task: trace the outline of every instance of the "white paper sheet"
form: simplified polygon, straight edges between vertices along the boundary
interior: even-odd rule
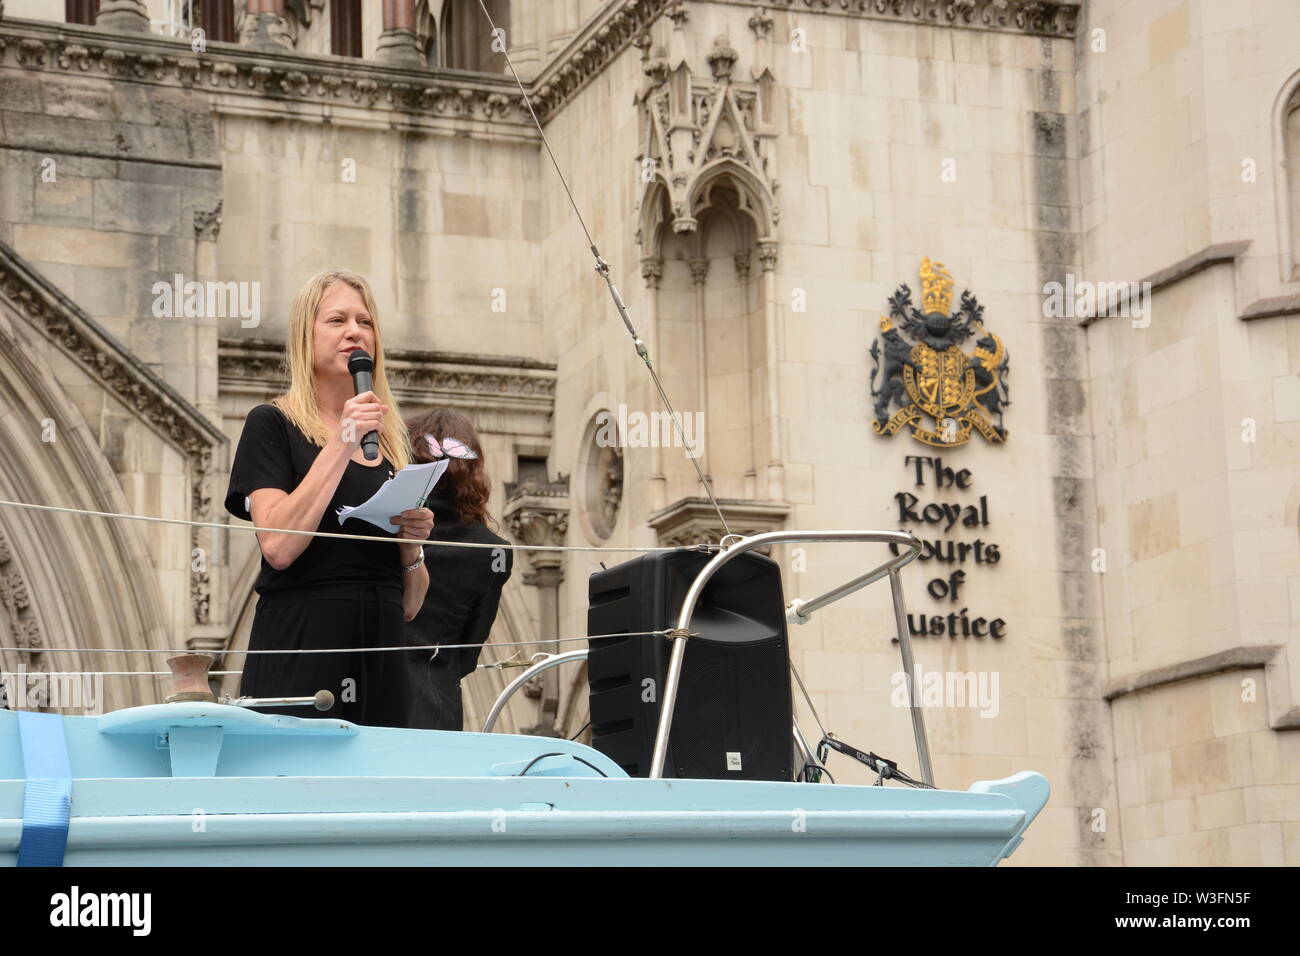
[[[448,459],[408,466],[397,472],[395,476],[386,481],[367,502],[354,506],[342,506],[337,509],[338,520],[340,524],[350,517],[365,521],[390,533],[396,533],[400,527],[390,523],[388,519],[409,509],[417,508],[429,496],[449,464]]]

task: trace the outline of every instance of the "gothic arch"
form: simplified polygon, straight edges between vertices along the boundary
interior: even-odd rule
[[[172,646],[155,571],[138,528],[126,521],[53,514],[4,506],[0,511],[0,527],[8,546],[7,577],[25,593],[28,641],[50,648],[110,647],[140,649]],[[0,316],[0,400],[8,412],[0,416],[0,495],[11,500],[123,513],[131,511],[117,478],[91,430],[41,354],[16,334],[6,315]],[[163,655],[40,654],[40,669],[60,671],[122,671],[162,669]],[[105,681],[104,710],[158,700],[159,679],[111,678]],[[0,661],[6,669],[19,665],[34,670],[30,656],[0,651]],[[6,646],[13,646],[15,633],[3,634]],[[42,441],[42,423],[48,420],[46,435],[54,440]]]
[[[643,249],[643,257],[662,257],[666,227],[671,226],[674,233],[692,232],[699,234],[702,218],[714,208],[714,190],[720,186],[728,186],[736,195],[736,210],[745,214],[752,225],[751,231],[736,223],[738,236],[745,236],[741,244],[751,246],[774,239],[776,227],[775,206],[765,186],[743,165],[731,159],[721,159],[707,166],[689,187],[684,210],[670,209],[670,194],[667,182],[658,173],[645,188],[640,205],[637,239]],[[682,215],[688,209],[690,216]]]
[[[687,194],[687,204],[691,217],[698,221],[701,214],[713,204],[712,192],[719,183],[725,182],[735,190],[738,198],[738,208],[752,220],[758,241],[769,241],[774,238],[776,227],[775,205],[765,185],[744,165],[731,158],[721,158],[704,167],[691,185]]]
[[[1293,232],[1300,223],[1300,176],[1300,156],[1288,147],[1288,128],[1296,127],[1298,144],[1300,141],[1300,70],[1296,70],[1284,82],[1274,103],[1272,114],[1274,154],[1275,199],[1278,225],[1279,255],[1279,267],[1282,281],[1287,282],[1300,278],[1300,251]]]
[[[644,189],[640,205],[637,240],[643,249],[643,257],[657,257],[662,255],[662,230],[670,218],[670,207],[669,192],[667,184],[661,175],[656,174],[654,178]]]

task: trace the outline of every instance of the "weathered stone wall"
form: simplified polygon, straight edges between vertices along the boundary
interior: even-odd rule
[[[0,115],[4,132],[0,181],[0,236],[96,318],[140,359],[193,403],[213,397],[199,394],[199,370],[215,336],[215,325],[202,319],[154,315],[155,282],[171,283],[178,272],[191,281],[199,273],[196,214],[214,212],[222,199],[220,162],[211,110],[203,93],[111,78],[14,67],[6,64]]]
[[[1087,325],[1109,670],[1125,863],[1139,865],[1282,865],[1300,860],[1300,736],[1296,732],[1300,542],[1297,531],[1300,467],[1296,309],[1284,306],[1271,317],[1249,318],[1260,299],[1280,302],[1299,291],[1279,248],[1279,137],[1274,106],[1297,65],[1293,54],[1300,20],[1289,3],[1262,3],[1248,20],[1223,4],[1090,4],[1079,79],[1085,279],[1112,282],[1152,280],[1145,310],[1120,309]]]

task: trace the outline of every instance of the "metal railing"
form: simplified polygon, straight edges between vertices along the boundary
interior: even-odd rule
[[[888,576],[903,667],[907,680],[910,713],[923,782],[933,786],[933,774],[923,715],[916,693],[911,639],[898,571],[917,557],[922,543],[910,533],[877,531],[775,531],[742,538],[714,556],[696,576],[684,600],[676,627],[667,634],[673,645],[656,735],[650,778],[661,778],[677,695],[691,617],[707,583],[723,565],[743,553],[775,543],[870,542],[895,545],[906,550],[867,573],[810,600],[792,599],[787,605],[787,620],[792,623],[806,623],[812,613]],[[490,732],[509,698],[531,678],[554,667],[587,658],[588,651],[582,650],[550,656],[524,671],[503,690],[486,718],[482,732]],[[812,754],[796,723],[793,728],[796,748],[807,757]]]
[[[485,720],[482,733],[490,733],[506,703],[514,693],[532,678],[552,668],[568,663],[587,659],[588,651],[584,649],[556,655],[545,655],[545,659],[528,668],[506,686],[494,704]]]

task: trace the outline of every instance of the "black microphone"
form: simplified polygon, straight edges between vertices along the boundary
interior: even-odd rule
[[[348,368],[354,380],[356,393],[360,394],[372,390],[372,377],[374,365],[372,357],[362,349],[357,349],[349,355]],[[361,445],[365,459],[372,461],[379,457],[379,441],[377,431],[371,431],[362,437]]]

